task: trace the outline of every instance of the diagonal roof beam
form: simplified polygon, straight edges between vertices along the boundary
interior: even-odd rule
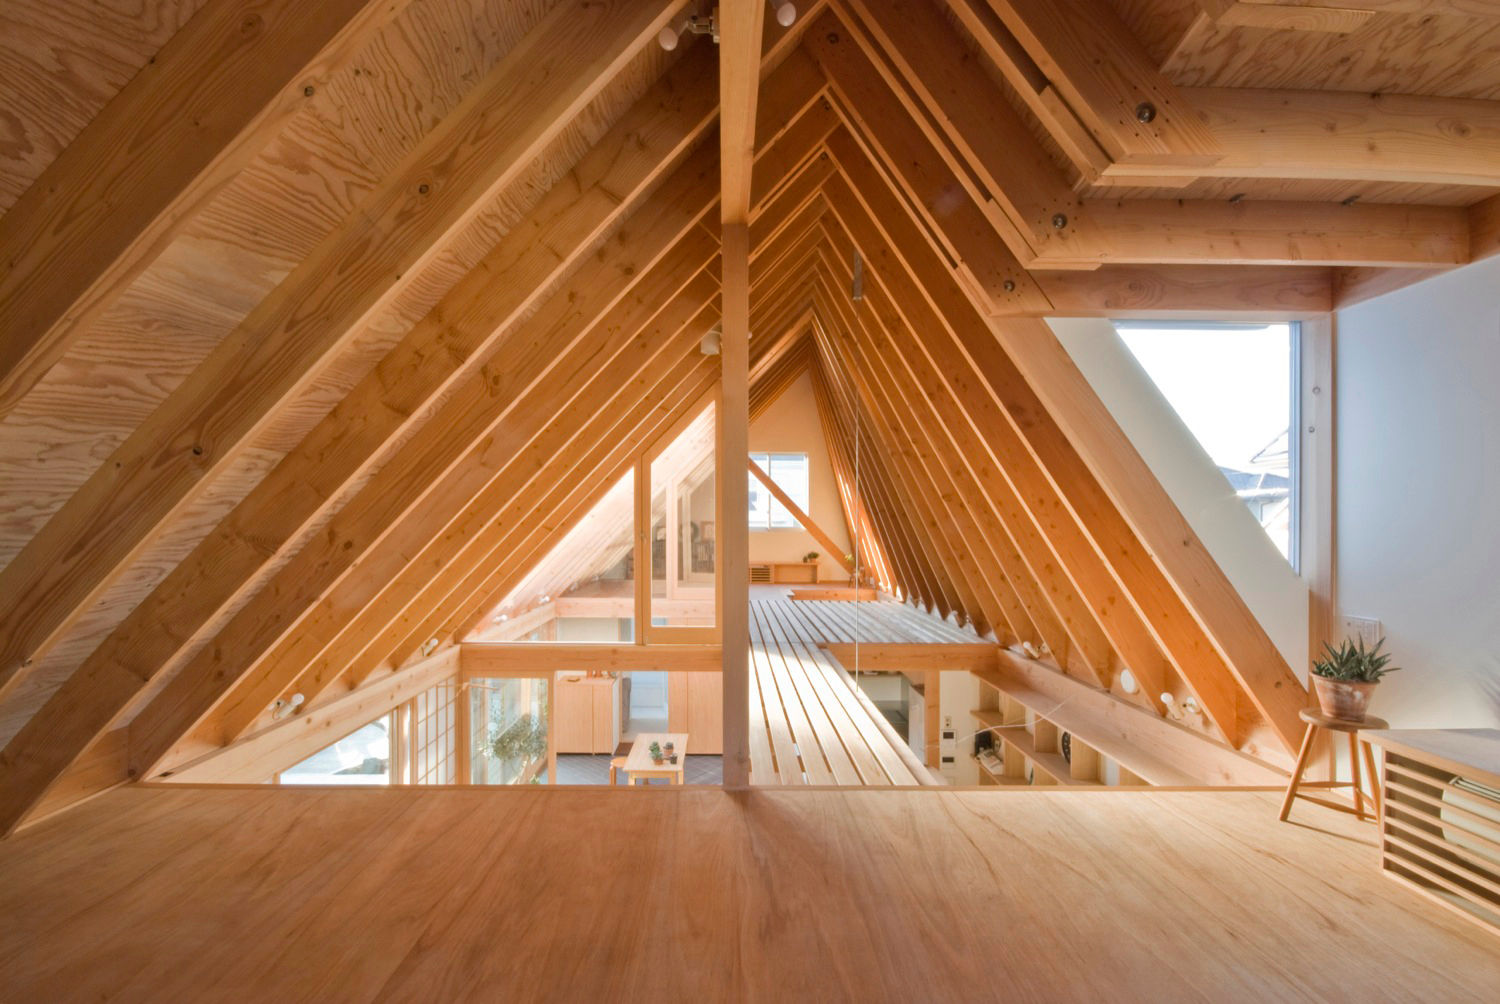
[[[248,164],[262,148],[375,33],[406,6],[406,0],[272,0],[249,9],[239,0],[213,0],[201,7],[134,78],[108,103],[7,212],[0,236],[0,318],[4,318],[5,336],[0,342],[0,419],[7,415],[54,363],[175,236],[198,208]]]
[[[608,83],[686,0],[642,4],[570,2],[557,5],[326,239],[222,341],[199,368],[150,415],[0,573],[0,684],[9,679],[56,638],[161,530],[163,524],[247,446],[253,435],[359,333],[365,320],[394,299],[441,247],[527,166]]]

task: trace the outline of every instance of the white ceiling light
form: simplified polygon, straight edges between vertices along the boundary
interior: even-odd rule
[[[797,13],[795,5],[789,2],[778,4],[773,0],[768,0],[768,4],[772,7],[778,24],[784,28],[792,26],[796,19]]]

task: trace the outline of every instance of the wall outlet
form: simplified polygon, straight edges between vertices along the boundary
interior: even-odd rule
[[[1382,623],[1378,619],[1350,616],[1346,615],[1342,618],[1344,637],[1362,641],[1366,647],[1373,647],[1383,635]]]

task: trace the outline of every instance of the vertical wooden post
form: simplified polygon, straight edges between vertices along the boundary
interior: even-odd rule
[[[634,612],[633,640],[635,644],[647,644],[651,602],[652,548],[650,511],[651,488],[650,483],[650,466],[642,455],[636,459],[634,482],[635,494],[634,517],[635,529]]]
[[[717,456],[722,511],[718,531],[723,557],[720,569],[720,593],[722,600],[723,716],[723,778],[726,788],[745,787],[749,781],[748,728],[749,724],[748,633],[748,469],[743,459],[748,455],[749,237],[745,223],[728,223],[723,227],[721,372]]]
[[[454,755],[454,783],[460,785],[469,785],[472,779],[471,756],[473,746],[472,729],[471,699],[467,681],[461,671],[454,681],[454,694],[452,710],[454,717],[454,734],[455,738]]]

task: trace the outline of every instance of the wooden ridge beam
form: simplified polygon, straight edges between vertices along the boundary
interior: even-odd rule
[[[608,3],[566,2],[555,7],[290,274],[129,437],[0,572],[0,684],[48,646],[142,552],[170,519],[236,457],[283,403],[297,395],[380,307],[391,302],[451,236],[522,171],[685,1],[643,4],[614,0]]]
[[[380,29],[406,6],[404,0],[335,0],[314,4],[283,0],[261,3],[249,11],[237,0],[207,2],[84,128],[7,211],[0,237],[0,316],[6,319],[6,335],[0,342],[0,418],[4,417],[213,195],[240,171]]]

